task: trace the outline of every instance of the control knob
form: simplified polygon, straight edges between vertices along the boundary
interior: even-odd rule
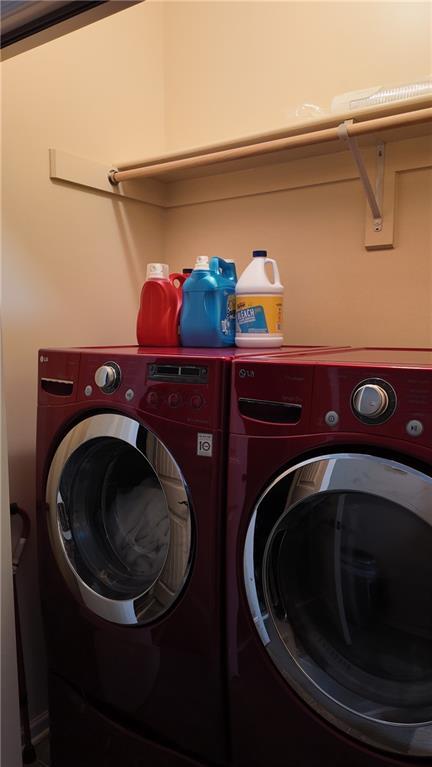
[[[360,386],[355,391],[352,400],[352,404],[354,411],[358,416],[370,419],[376,419],[383,415],[387,410],[389,406],[389,399],[387,391],[381,386],[377,384],[368,383]]]
[[[111,393],[117,389],[121,380],[121,374],[119,366],[116,363],[110,362],[101,366],[96,370],[94,378],[96,385],[105,393]]]

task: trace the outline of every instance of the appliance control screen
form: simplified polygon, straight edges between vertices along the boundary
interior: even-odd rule
[[[151,380],[181,383],[207,383],[208,379],[208,369],[206,366],[188,365],[155,364],[153,363],[148,365],[148,379]]]

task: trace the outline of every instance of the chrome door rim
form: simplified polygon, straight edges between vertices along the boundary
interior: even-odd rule
[[[46,488],[46,501],[48,505],[48,528],[55,558],[70,588],[93,613],[111,622],[123,624],[145,624],[163,615],[177,599],[184,587],[190,568],[192,556],[192,521],[187,486],[176,461],[156,435],[136,420],[116,413],[104,413],[87,417],[71,428],[59,444],[51,461]],[[60,478],[67,461],[80,446],[97,437],[106,438],[112,437],[127,443],[146,459],[158,478],[165,497],[170,518],[171,539],[167,557],[159,576],[150,588],[130,599],[111,599],[96,592],[83,580],[73,565],[67,552],[58,514],[58,505],[62,500],[60,492]],[[158,450],[174,472],[181,488],[181,500],[177,502],[182,506],[184,521],[182,533],[167,499],[164,484],[151,460],[138,445],[139,433],[143,430],[151,435]],[[166,585],[164,579],[172,562],[174,552],[181,533],[187,542],[177,548],[181,555],[176,557],[177,574],[174,584]]]
[[[303,669],[284,642],[271,608],[265,571],[273,534],[282,519],[304,500],[327,490],[367,492],[394,502],[406,508],[428,523],[432,524],[432,477],[397,461],[362,453],[335,453],[321,455],[298,463],[278,475],[260,496],[255,506],[247,529],[243,557],[244,586],[253,622],[260,638],[275,665],[283,676],[309,706],[340,729],[360,740],[386,750],[405,755],[430,756],[432,743],[432,720],[414,723],[385,721],[354,711],[322,689],[312,677]],[[260,560],[256,560],[254,552],[256,522],[262,501],[279,482],[289,475],[312,464],[322,464],[327,462],[320,487],[305,493],[299,501],[282,510],[266,537],[266,545]],[[355,481],[345,480],[343,485],[331,481],[332,471],[336,461],[356,461],[364,466],[380,467],[379,472],[391,472],[392,482],[390,486],[383,481],[385,475],[375,477],[377,485],[371,489],[367,475],[355,474]],[[408,475],[411,481],[407,486],[406,479]]]

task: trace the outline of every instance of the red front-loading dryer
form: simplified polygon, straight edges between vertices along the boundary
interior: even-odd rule
[[[353,349],[349,351],[317,352],[303,356],[233,362],[229,459],[227,538],[227,622],[229,692],[234,767],[399,767],[432,764],[432,350]]]
[[[250,350],[115,348],[49,349],[40,350],[37,449],[37,494],[40,577],[49,674],[50,725],[53,761],[59,767],[148,764],[154,767],[202,763],[215,765],[228,763],[223,571],[227,427],[231,359],[250,354]]]

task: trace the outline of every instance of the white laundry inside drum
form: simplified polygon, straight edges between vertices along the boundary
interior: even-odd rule
[[[68,512],[73,540],[71,548],[75,568],[84,582],[95,592],[112,599],[125,599],[134,598],[149,591],[162,572],[167,560],[170,544],[170,512],[164,491],[155,470],[144,455],[126,442],[111,438],[97,438],[84,443],[72,454],[65,466],[61,482],[61,495]]]
[[[103,513],[107,537],[118,557],[129,570],[142,575],[150,581],[154,581],[158,576],[165,561],[169,545],[170,529],[169,515],[165,496],[159,484],[153,478],[147,478],[138,485],[129,489],[117,492],[110,505]]]

